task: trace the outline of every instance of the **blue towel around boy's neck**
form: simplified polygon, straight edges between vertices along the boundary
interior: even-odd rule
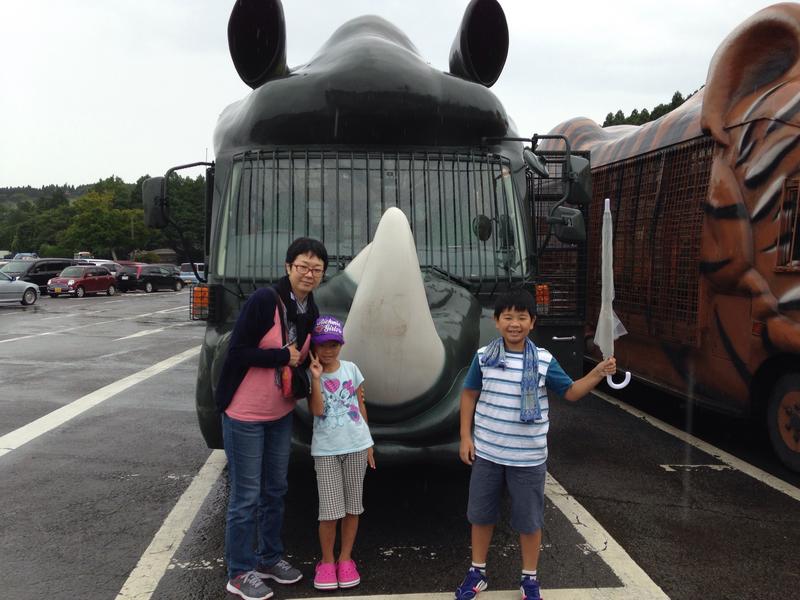
[[[543,422],[538,393],[538,349],[529,338],[526,338],[523,353],[523,368],[521,384],[521,398],[520,421],[525,422]],[[492,341],[487,345],[481,358],[481,364],[488,367],[506,369],[505,351],[503,337]]]

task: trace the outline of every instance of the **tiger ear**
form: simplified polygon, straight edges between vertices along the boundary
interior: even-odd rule
[[[730,110],[745,96],[762,89],[772,83],[797,78],[800,73],[800,6],[793,3],[783,3],[768,7],[756,13],[731,32],[717,49],[710,63],[705,86],[701,118],[701,128],[723,146],[728,146],[729,136],[725,129],[726,124],[731,122]]]

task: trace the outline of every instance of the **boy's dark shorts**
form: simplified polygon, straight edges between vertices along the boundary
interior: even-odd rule
[[[546,475],[546,463],[529,467],[516,467],[497,464],[476,456],[471,473],[467,514],[469,522],[475,525],[489,525],[498,523],[504,486],[508,489],[511,502],[511,526],[516,532],[524,534],[533,533],[543,528],[544,490]]]

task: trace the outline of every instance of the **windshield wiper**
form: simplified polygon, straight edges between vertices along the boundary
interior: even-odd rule
[[[433,271],[437,273],[447,279],[467,289],[471,287],[470,283],[462,278],[453,275],[440,267],[431,265],[421,265],[421,270],[428,270]]]

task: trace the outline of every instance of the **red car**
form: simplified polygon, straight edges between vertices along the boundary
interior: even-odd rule
[[[66,268],[56,277],[49,280],[47,284],[47,292],[52,297],[56,297],[62,294],[74,295],[79,298],[89,294],[105,293],[110,296],[116,294],[116,279],[107,268],[91,265],[75,265]]]

